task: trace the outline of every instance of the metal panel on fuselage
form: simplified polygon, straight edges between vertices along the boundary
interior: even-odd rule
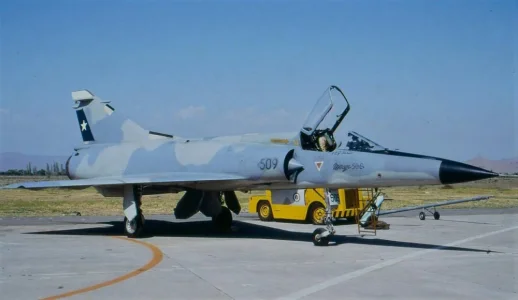
[[[298,175],[297,182],[299,188],[321,187],[338,188],[374,187],[431,184],[440,184],[439,173],[440,161],[431,159],[426,159],[361,152],[338,150],[334,152],[317,152],[296,150],[294,158],[298,160],[306,168]]]
[[[256,182],[265,182],[288,181],[285,175],[284,166],[285,158],[291,147],[260,144],[243,144],[214,141],[175,142],[174,141],[155,140],[142,143],[129,143],[94,145],[78,151],[77,155],[72,156],[69,164],[71,176],[75,179],[114,176],[153,174],[159,175],[174,172],[187,172],[229,174],[237,174]]]

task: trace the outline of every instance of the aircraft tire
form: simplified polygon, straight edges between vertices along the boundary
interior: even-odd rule
[[[436,211],[435,213],[434,211],[434,215],[433,215],[435,220],[439,220],[440,218],[440,213]]]
[[[421,220],[425,220],[426,217],[424,212],[420,212],[419,215],[419,219]]]
[[[143,224],[144,224],[143,220],[143,216],[138,216],[131,222],[128,221],[127,217],[124,218],[124,229],[125,233],[128,238],[136,238],[140,237],[142,233],[144,228]]]
[[[229,230],[231,227],[233,219],[232,216],[231,211],[226,206],[222,206],[221,208],[221,212],[216,216],[212,218],[213,223],[215,224],[218,229],[223,230]]]
[[[325,232],[327,230],[324,228],[316,228],[312,235],[312,240],[314,245],[317,246],[327,246],[329,243],[329,237],[325,237],[317,238],[317,235],[319,235]]]

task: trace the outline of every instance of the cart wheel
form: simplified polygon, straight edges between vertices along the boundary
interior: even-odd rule
[[[425,220],[425,213],[424,212],[420,212],[419,215],[419,219],[421,220]]]
[[[309,217],[311,221],[311,223],[315,225],[319,225],[324,224],[324,221],[326,213],[325,208],[321,203],[317,202],[316,202],[310,207],[309,212]]]
[[[260,220],[265,221],[272,221],[273,219],[273,215],[272,210],[270,204],[266,201],[263,200],[258,203],[257,211],[259,216]]]
[[[440,215],[439,212],[435,211],[437,212],[434,212],[434,216],[433,214],[435,220],[439,220],[440,219]]]
[[[312,239],[315,246],[327,246],[329,243],[329,237],[330,236],[317,238],[317,235],[320,235],[326,231],[326,229],[324,228],[318,228],[313,232],[312,237]]]

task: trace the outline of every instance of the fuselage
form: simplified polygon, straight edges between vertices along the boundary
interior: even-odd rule
[[[332,152],[322,152],[305,150],[292,145],[232,142],[223,140],[196,140],[192,141],[150,140],[145,142],[108,144],[93,144],[78,150],[67,162],[67,171],[71,179],[81,179],[120,176],[155,176],[163,174],[188,172],[230,174],[243,176],[244,180],[231,182],[192,184],[192,188],[211,190],[230,190],[312,188],[320,187],[339,188],[402,186],[429,185],[452,183],[452,163],[445,167],[445,162],[439,159],[352,151],[338,149]],[[459,177],[458,182],[468,181]],[[464,164],[453,162],[465,168]],[[458,168],[453,166],[454,174]],[[293,166],[301,166],[295,170]],[[449,182],[445,182],[445,178],[449,178]]]

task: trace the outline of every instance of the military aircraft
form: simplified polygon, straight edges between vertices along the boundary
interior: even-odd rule
[[[199,212],[212,219],[217,227],[230,228],[232,221],[232,212],[238,215],[241,209],[235,191],[314,188],[324,188],[328,189],[451,184],[494,177],[500,174],[451,160],[387,149],[354,132],[348,132],[353,139],[343,146],[335,141],[334,133],[350,109],[349,103],[341,90],[336,86],[329,86],[320,98],[298,133],[248,134],[216,137],[186,138],[148,130],[116,111],[109,101],[104,101],[87,90],[73,91],[72,97],[83,144],[76,147],[66,162],[66,174],[70,180],[17,183],[2,187],[2,189],[22,188],[34,190],[49,188],[79,189],[93,187],[105,197],[121,197],[124,211],[125,234],[129,237],[137,237],[142,234],[145,222],[141,206],[142,195],[185,192],[174,210],[176,219],[187,219]],[[313,242],[317,245],[327,245],[335,230],[332,225],[329,191],[326,195],[326,228],[317,228],[313,234]]]

